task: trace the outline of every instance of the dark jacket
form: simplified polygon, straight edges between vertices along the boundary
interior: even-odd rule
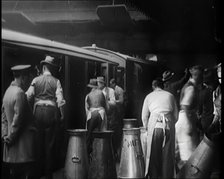
[[[201,89],[200,88],[199,97],[199,109],[198,113],[199,113],[201,124],[203,126],[201,126],[204,131],[206,131],[209,126],[212,122],[213,118],[213,113],[214,109],[213,104],[213,94],[212,89],[211,89],[207,86],[203,85]]]

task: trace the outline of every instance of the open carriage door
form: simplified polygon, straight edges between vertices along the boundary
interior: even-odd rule
[[[125,68],[123,67],[118,66],[117,68],[116,66],[116,74],[115,75],[118,86],[123,87],[121,88],[125,90],[123,91],[126,91],[126,84],[125,86],[126,82],[125,73]]]
[[[110,79],[115,78],[116,80],[117,74],[117,68],[118,64],[112,63],[102,63],[101,66],[101,72],[102,76],[104,76],[106,81],[106,85],[109,86],[109,83]]]

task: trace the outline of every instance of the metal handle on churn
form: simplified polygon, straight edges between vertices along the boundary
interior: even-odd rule
[[[75,163],[81,163],[81,161],[79,157],[75,155],[72,157],[72,162]]]

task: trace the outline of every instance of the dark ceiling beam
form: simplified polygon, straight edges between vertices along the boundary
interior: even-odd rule
[[[96,20],[100,20],[96,12],[97,6],[104,5],[112,5],[110,1],[2,1],[2,13],[6,13],[21,12],[28,16],[33,22],[53,22],[55,21],[60,23],[60,22],[83,21]],[[140,12],[129,6],[127,9],[132,19],[137,21],[140,20],[146,20],[148,19],[145,15]]]

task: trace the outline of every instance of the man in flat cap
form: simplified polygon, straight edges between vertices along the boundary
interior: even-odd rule
[[[31,66],[29,65],[19,65],[11,68],[12,72],[13,70],[14,79],[9,86],[6,91],[3,98],[2,109],[2,134],[1,136],[4,143],[3,150],[3,162],[9,163],[10,171],[10,178],[18,179],[22,178],[26,179],[31,177],[34,173],[32,173],[34,167],[34,163],[36,159],[35,152],[35,137],[36,129],[34,124],[34,120],[31,109],[29,107],[25,92],[30,84],[30,80],[29,78]]]
[[[42,69],[42,73],[39,77],[34,78],[27,92],[27,96],[30,101],[34,97],[34,102],[33,111],[37,125],[38,131],[38,136],[37,134],[38,142],[38,152],[40,161],[39,165],[42,169],[47,179],[52,179],[53,175],[53,171],[54,157],[53,158],[54,150],[54,146],[56,138],[57,127],[59,120],[62,122],[64,118],[64,109],[65,101],[63,96],[63,92],[60,81],[52,75],[58,70],[59,66],[58,59],[55,57],[47,55],[45,59],[40,62]],[[60,111],[60,118],[58,115],[58,111]]]
[[[86,125],[87,131],[88,129],[87,136],[87,149],[89,154],[91,153],[92,147],[91,148],[92,143],[92,139],[91,135],[92,131],[96,130],[101,131],[107,130],[107,125],[106,106],[106,101],[103,92],[99,89],[98,88],[96,79],[90,79],[90,83],[86,86],[92,89],[91,90],[90,93],[88,93],[85,99],[85,107],[87,119]]]
[[[199,134],[197,127],[198,118],[199,96],[199,84],[200,86],[203,80],[203,69],[201,66],[197,65],[190,68],[190,72],[191,76],[187,83],[184,86],[181,91],[180,98],[180,108],[178,120],[175,126],[176,130],[176,137],[180,155],[180,163],[184,164],[187,161],[198,145],[200,141]]]

